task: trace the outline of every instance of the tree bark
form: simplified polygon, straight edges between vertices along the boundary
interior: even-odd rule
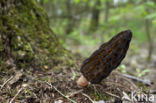
[[[151,35],[150,30],[150,20],[146,19],[145,22],[145,28],[148,41],[149,46],[148,53],[147,60],[150,61],[152,56],[153,46]]]
[[[66,2],[67,14],[67,23],[68,23],[66,27],[66,34],[70,34],[72,32],[74,24],[74,21],[73,21],[71,9],[72,9],[71,6],[71,0],[67,0]]]
[[[153,25],[151,23],[151,19],[145,19],[145,29],[148,41],[149,45],[148,53],[147,60],[150,62],[152,56],[153,46],[153,42],[151,36],[150,29],[151,27],[149,26]],[[146,11],[149,15],[150,13],[149,8],[146,8]],[[147,3],[147,0],[146,1]]]
[[[95,5],[92,9],[92,17],[90,25],[90,27],[89,31],[94,32],[97,28],[99,24],[99,23],[100,9],[98,8],[102,5],[101,4],[100,0],[96,0]]]
[[[11,64],[15,64],[16,68],[23,69],[31,68],[40,69],[38,68],[43,68],[48,65],[49,66],[53,66],[61,62],[66,61],[68,62],[67,57],[68,59],[68,53],[60,44],[57,37],[56,36],[52,31],[49,26],[48,16],[41,6],[39,6],[35,0],[32,1],[28,0],[1,0],[0,3],[0,67],[5,68],[6,68]],[[63,58],[64,55],[66,55],[66,58]],[[8,59],[9,61],[11,63],[8,63]]]
[[[106,8],[105,13],[105,21],[107,24],[109,15],[110,6],[110,2],[107,0],[105,3]]]

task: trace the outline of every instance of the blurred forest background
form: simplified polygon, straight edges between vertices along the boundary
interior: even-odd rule
[[[156,67],[156,50],[154,50],[156,47],[155,43],[156,41],[156,34],[155,36],[156,28],[156,0],[37,0],[46,10],[49,16],[50,20],[51,27],[52,29],[60,39],[61,44],[66,48],[70,50],[74,53],[80,54],[84,57],[87,57],[103,43],[109,40],[113,36],[119,32],[123,30],[130,29],[133,33],[133,37],[129,51],[128,56],[124,62],[127,65],[121,65],[122,72],[128,72],[127,69],[125,71],[126,66],[131,65],[131,70],[129,71],[135,71],[136,75],[140,77],[151,71],[153,72],[151,69]]]

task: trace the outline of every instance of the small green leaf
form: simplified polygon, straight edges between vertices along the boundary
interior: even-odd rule
[[[143,76],[144,74],[149,72],[151,70],[148,69],[146,69],[142,71]]]

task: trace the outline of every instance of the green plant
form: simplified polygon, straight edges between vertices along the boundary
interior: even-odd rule
[[[140,70],[139,68],[136,68],[137,76],[140,77],[141,77],[150,71],[149,69]]]
[[[126,65],[122,64],[117,68],[117,69],[123,73],[127,73],[126,69]]]

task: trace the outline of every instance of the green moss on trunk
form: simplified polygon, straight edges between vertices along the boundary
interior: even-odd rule
[[[52,31],[49,26],[48,16],[41,6],[37,4],[35,0],[2,0],[0,3],[0,44],[1,62],[4,62],[11,58],[18,69],[19,68],[23,68],[36,67],[38,68],[43,67],[46,65],[54,65],[56,64],[64,61],[68,62],[69,58],[70,57],[68,52],[60,45],[56,36]]]

